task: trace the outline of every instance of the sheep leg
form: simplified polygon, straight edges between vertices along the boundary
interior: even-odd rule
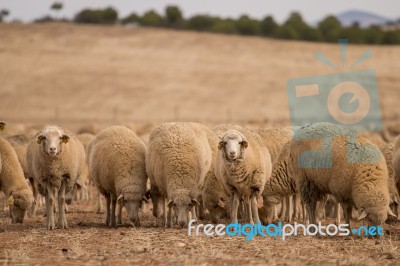
[[[118,202],[117,206],[118,206],[117,212],[118,210],[117,215],[117,224],[120,224],[118,225],[122,224],[122,212],[123,204],[119,204]]]
[[[292,205],[293,201],[293,196],[290,196],[286,197],[286,203],[287,207],[285,215],[285,221],[289,222],[290,224],[292,221],[292,215],[293,203]]]
[[[306,206],[308,214],[310,224],[317,224],[316,221],[316,216],[317,200],[315,199],[309,199],[307,203],[306,201]]]
[[[352,214],[352,208],[353,210],[352,204],[345,202],[340,203],[342,204],[343,212],[344,212],[344,216],[346,224],[349,224],[350,227],[350,222]]]
[[[244,199],[245,213],[246,219],[243,220],[245,220],[247,219],[249,224],[254,225],[253,217],[252,213],[251,198],[252,197],[248,196]]]
[[[106,225],[110,226],[108,225],[110,225],[111,211],[110,213],[111,199],[111,195],[108,193],[105,194],[106,200]]]
[[[98,203],[97,212],[99,215],[102,211],[102,207],[103,209],[102,204],[101,194],[99,191],[98,193]],[[110,204],[108,203],[107,203],[108,205]]]
[[[277,220],[278,218],[278,208],[277,204],[274,204],[273,210],[271,211],[273,211],[272,215],[271,224],[273,220]]]
[[[339,225],[340,224],[341,216],[341,210],[340,203],[338,202],[336,202],[334,206],[334,215],[336,219],[335,222],[336,225]]]
[[[250,199],[251,207],[251,211],[253,218],[254,223],[258,224],[260,221],[258,213],[258,199],[257,195],[252,195]]]
[[[280,218],[279,219],[280,221],[284,221],[285,219],[285,217],[284,217],[287,211],[287,200],[286,202],[287,197],[283,197],[281,202],[282,206],[281,211],[279,215]]]
[[[197,215],[196,210],[197,212],[198,207],[194,206],[192,206],[191,215],[192,213],[191,219],[195,219],[193,220],[197,221]]]
[[[35,187],[35,182],[33,178],[30,178],[28,179],[31,185],[32,190],[34,199],[34,202],[31,209],[30,213],[31,217],[32,215],[36,215],[37,207],[39,203],[39,195],[36,185]]]
[[[61,187],[58,193],[58,197],[59,213],[59,228],[64,229],[62,228],[67,228],[67,223],[65,215],[65,207],[66,209],[65,200],[65,184],[66,183],[62,182]]]
[[[46,184],[46,212],[47,228],[48,230],[52,230],[55,229],[54,218],[54,209],[55,203],[54,198],[54,194],[53,190],[56,190],[50,184]]]
[[[111,195],[111,225],[112,227],[116,227],[116,196],[112,194]]]
[[[232,202],[231,217],[232,223],[237,223],[238,221],[238,212],[239,204],[240,202],[239,197],[236,191],[234,192],[233,193]]]
[[[170,207],[166,207],[168,208],[166,218],[167,216],[166,227],[172,227],[172,209],[174,208]]]
[[[293,213],[292,218],[293,220],[298,219],[300,218],[299,207],[298,209],[299,203],[299,198],[297,194],[293,195]]]

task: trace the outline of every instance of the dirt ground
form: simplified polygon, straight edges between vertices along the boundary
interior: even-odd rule
[[[34,127],[54,122],[75,130],[83,126],[100,128],[112,124],[129,124],[146,136],[156,124],[166,121],[188,120],[214,124],[229,122],[267,126],[289,124],[289,116],[285,86],[288,78],[322,75],[338,72],[315,60],[315,53],[322,52],[340,66],[340,54],[338,45],[280,41],[254,37],[244,37],[154,29],[84,26],[61,24],[28,25],[12,24],[0,24],[0,120],[6,120],[15,134],[25,130],[26,124]],[[326,238],[294,237],[286,239],[257,237],[249,242],[242,237],[189,237],[186,229],[167,229],[155,227],[155,221],[150,213],[142,214],[142,228],[135,228],[127,223],[113,230],[104,225],[105,214],[96,214],[96,202],[94,198],[89,202],[75,202],[70,208],[68,215],[69,229],[46,231],[42,209],[36,217],[27,217],[24,224],[11,224],[5,212],[0,211],[0,264],[67,265],[87,264],[94,265],[121,263],[127,264],[224,265],[262,264],[283,265],[400,265],[400,223],[385,225],[385,238],[333,237]],[[384,123],[398,122],[400,115],[398,106],[400,77],[400,46],[349,45],[344,70],[369,48],[374,55],[355,70],[374,68],[377,74]]]
[[[155,227],[155,220],[149,211],[141,214],[142,228],[134,228],[128,221],[125,210],[123,214],[123,224],[115,229],[107,227],[105,223],[105,213],[97,214],[97,201],[93,199],[89,201],[74,202],[70,207],[67,217],[69,225],[69,229],[58,229],[51,231],[45,229],[45,219],[41,208],[37,216],[27,218],[24,224],[11,224],[6,213],[0,211],[0,263],[7,264],[54,265],[76,265],[80,264],[95,265],[112,265],[116,263],[144,265],[164,264],[181,265],[237,265],[250,264],[289,265],[398,265],[400,260],[400,222],[385,226],[385,236],[380,239],[375,238],[343,237],[308,237],[300,236],[288,238],[284,241],[277,237],[257,237],[249,241],[242,237],[228,237],[188,236],[187,229],[174,228],[170,229]]]

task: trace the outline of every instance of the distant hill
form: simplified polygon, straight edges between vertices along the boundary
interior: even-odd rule
[[[368,12],[364,11],[355,10],[351,10],[339,14],[336,16],[343,26],[350,26],[356,22],[358,22],[360,26],[364,28],[368,27],[372,25],[380,25],[382,26],[390,22],[392,22],[392,20],[382,16]]]

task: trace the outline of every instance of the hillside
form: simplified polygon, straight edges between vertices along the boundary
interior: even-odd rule
[[[285,86],[288,78],[312,76],[338,72],[315,59],[315,54],[320,51],[327,55],[331,61],[340,65],[340,53],[337,45],[282,41],[253,37],[246,37],[142,28],[105,27],[62,24],[25,25],[15,24],[0,24],[0,76],[2,83],[0,89],[0,119],[18,122],[44,123],[50,121],[73,124],[127,122],[158,122],[172,120],[193,120],[214,123],[227,122],[247,122],[288,123],[289,116]],[[370,47],[374,56],[358,66],[355,70],[374,68],[377,73],[383,112],[386,120],[391,120],[400,116],[400,110],[396,108],[400,93],[400,62],[395,59],[400,57],[400,47],[370,46],[357,46],[349,45],[346,61],[349,65]]]

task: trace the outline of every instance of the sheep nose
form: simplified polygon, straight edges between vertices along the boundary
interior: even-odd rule
[[[186,224],[186,222],[184,221],[180,221],[179,223],[180,227],[184,227]]]
[[[230,151],[230,155],[234,156],[236,153],[235,151]]]
[[[54,147],[50,147],[49,150],[51,151],[55,151],[57,149]]]

